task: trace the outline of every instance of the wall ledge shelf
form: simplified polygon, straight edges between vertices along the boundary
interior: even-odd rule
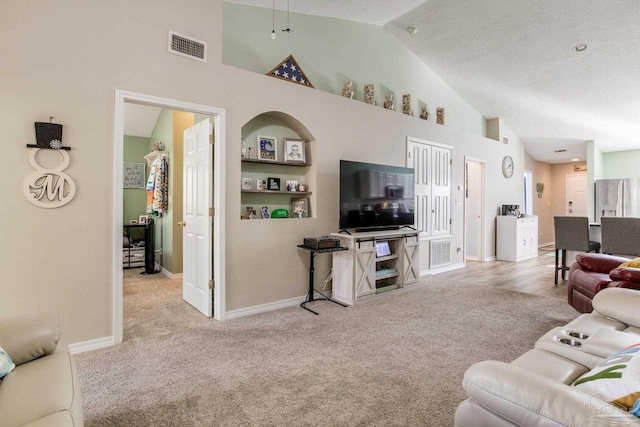
[[[246,158],[242,158],[241,161],[247,163],[269,164],[274,165],[296,166],[297,167],[306,167],[310,166],[310,163],[294,162],[271,161],[267,160],[255,159]]]
[[[281,190],[268,190],[246,189],[242,189],[241,192],[244,193],[250,193],[271,194],[286,194],[291,195],[295,197],[297,195],[310,195],[313,193],[311,192],[297,192]]]

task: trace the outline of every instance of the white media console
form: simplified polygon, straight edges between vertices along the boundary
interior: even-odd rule
[[[352,305],[356,299],[364,296],[377,294],[415,283],[419,280],[419,272],[418,257],[419,251],[418,232],[414,230],[395,230],[391,231],[362,232],[349,234],[343,233],[333,233],[332,236],[339,238],[343,247],[347,247],[349,251],[333,252],[333,269],[332,298],[346,304]]]

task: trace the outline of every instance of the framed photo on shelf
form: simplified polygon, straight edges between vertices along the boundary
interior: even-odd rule
[[[149,216],[150,215],[140,215],[139,218],[138,223],[141,224],[146,224],[148,222]]]
[[[256,182],[256,189],[259,190],[266,190],[267,188],[267,183],[265,180],[261,179],[257,179]]]
[[[281,182],[280,178],[277,178],[269,177],[267,183],[267,190],[276,191],[280,191],[280,182]]]
[[[258,159],[261,160],[273,161],[277,161],[277,138],[268,136],[264,136],[258,135]]]
[[[306,163],[305,148],[305,142],[302,140],[284,139],[284,161],[288,163]]]
[[[375,245],[376,249],[376,256],[378,257],[382,257],[391,255],[390,246],[388,241],[376,241]]]
[[[258,218],[256,210],[252,207],[247,207],[246,210],[246,218],[249,219],[256,219]]]
[[[250,178],[245,178],[247,177],[243,178],[242,179],[242,189],[244,190],[248,190],[252,189],[252,179]]]
[[[292,217],[303,218],[307,218],[309,215],[309,198],[291,198],[291,207]]]
[[[286,183],[286,190],[289,192],[296,192],[298,187],[298,181],[296,180],[287,180]]]
[[[268,219],[270,218],[270,214],[269,210],[267,206],[262,206],[260,209],[262,218],[264,219]]]

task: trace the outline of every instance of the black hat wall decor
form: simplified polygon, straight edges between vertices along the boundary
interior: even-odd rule
[[[37,144],[27,144],[27,147],[32,148],[57,149],[70,150],[70,147],[64,147],[62,144],[62,137],[63,127],[61,124],[51,123],[54,117],[50,117],[50,122],[35,122],[36,140]]]
[[[73,179],[63,171],[70,165],[69,147],[62,146],[62,125],[51,123],[52,117],[50,117],[50,122],[35,122],[37,144],[26,144],[30,149],[28,158],[30,166],[35,170],[24,179],[22,188],[25,198],[35,206],[43,208],[56,208],[64,206],[74,198],[76,189]],[[47,168],[39,164],[37,160],[37,153],[42,149],[55,150],[61,157],[62,162],[57,167]]]

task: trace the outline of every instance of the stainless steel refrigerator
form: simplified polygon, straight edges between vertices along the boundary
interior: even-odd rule
[[[640,217],[640,179],[633,178],[627,179],[616,179],[596,180],[595,185],[595,222],[600,223],[602,217]]]

